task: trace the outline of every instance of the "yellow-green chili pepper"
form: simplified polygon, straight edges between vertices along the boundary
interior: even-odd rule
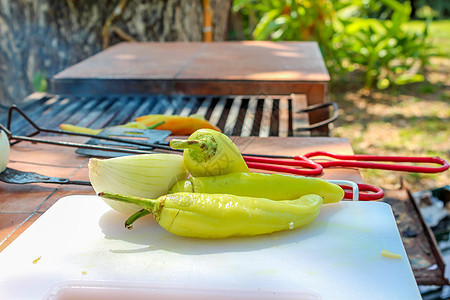
[[[182,140],[174,139],[170,142],[170,146],[174,149],[185,149],[183,155],[185,166],[193,176],[199,177],[206,176],[214,176],[237,172],[248,172],[249,169],[236,145],[224,134],[214,130],[208,129],[200,129],[191,134],[187,140]]]
[[[191,177],[186,180],[177,182],[172,188],[170,193],[189,192],[219,194],[231,194],[239,196],[256,197],[262,197],[274,200],[289,200],[296,199],[307,194],[316,194],[324,198],[324,203],[333,203],[341,201],[344,196],[344,192],[342,188],[337,185],[333,184],[321,179],[308,177],[278,174],[248,173],[232,173],[224,175],[209,177]]]
[[[324,198],[313,194],[305,195],[295,200],[287,200],[275,201],[264,198],[245,197],[225,194],[176,193],[162,196],[155,200],[108,193],[99,193],[99,196],[119,201],[136,204],[151,212],[158,223],[166,230],[177,235],[188,237],[209,238],[224,238],[234,236],[251,236],[265,234],[278,231],[299,228],[313,221],[319,213]]]

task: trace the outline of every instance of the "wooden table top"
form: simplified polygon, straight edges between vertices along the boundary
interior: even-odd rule
[[[57,201],[65,196],[74,195],[94,195],[95,193],[91,186],[55,184],[28,184],[24,185],[8,184],[0,181],[0,252],[12,242]],[[417,212],[407,213],[406,210],[411,211],[411,202],[408,197],[405,189],[400,191],[387,191],[387,197],[383,200],[391,205],[394,213],[398,218],[399,230],[412,229],[418,233],[417,237],[402,237],[409,258],[418,283],[429,284],[439,284],[449,281],[444,278],[442,256],[435,253],[437,248],[427,228],[421,227]],[[45,144],[34,144],[23,142],[12,147],[8,167],[22,171],[36,172],[47,176],[68,178],[72,180],[88,181],[88,157],[77,155],[74,148],[63,147]],[[297,155],[319,150],[328,151],[343,154],[354,154],[347,139],[341,138],[317,137],[271,137],[267,138],[253,137],[231,137],[241,152],[259,154]],[[329,180],[336,179],[353,181],[357,183],[364,183],[358,169],[338,168],[325,169],[321,177]],[[85,142],[87,139],[77,138],[46,137],[45,139],[76,142]],[[422,265],[436,265],[441,267],[430,270]],[[397,193],[404,193],[403,197],[398,197]]]
[[[70,195],[94,195],[95,193],[91,186],[48,184],[33,184],[19,185],[0,182],[0,252],[8,245],[60,198]],[[35,172],[47,176],[68,178],[72,180],[88,180],[88,170],[87,166],[89,158],[75,153],[75,149],[71,148],[44,144],[32,144],[25,141],[11,147],[11,153],[8,167],[22,171]],[[347,139],[323,137],[291,137],[285,138],[231,137],[242,152],[260,154],[296,155],[318,150],[331,151],[344,154],[354,154]],[[358,170],[352,169],[334,168],[336,169],[326,169],[322,178],[327,179],[333,179],[350,180],[362,184],[362,179]],[[72,142],[82,142],[86,139],[70,138]],[[69,140],[66,138],[47,137],[48,139],[59,140]]]
[[[280,42],[258,41],[204,42],[126,42],[115,45],[72,66],[53,76],[50,81],[50,88],[53,93],[61,94],[98,93],[127,93],[131,94],[152,93],[161,93],[165,94],[180,93],[195,95],[245,95],[266,93],[272,95],[288,95],[292,93],[306,93],[311,89],[311,85],[325,85],[331,80],[319,48],[316,42]]]
[[[233,41],[208,43],[194,42],[167,42],[163,43],[147,42],[126,42],[118,44],[64,70],[53,77],[55,80],[75,78],[132,79],[167,79],[232,80],[246,80],[312,82],[328,82],[330,78],[322,57],[320,50],[316,42]]]

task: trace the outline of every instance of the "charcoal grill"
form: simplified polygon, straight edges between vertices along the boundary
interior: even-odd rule
[[[117,95],[93,96],[56,95],[36,93],[28,97],[21,107],[22,111],[37,124],[50,129],[56,129],[61,122],[91,128],[100,128],[122,124],[133,121],[138,116],[149,114],[175,114],[185,116],[194,114],[203,116],[213,124],[217,126],[226,134],[232,136],[257,136],[261,137],[278,136],[282,137],[310,135],[311,130],[328,125],[338,118],[337,107],[335,103],[328,103],[311,107],[306,107],[306,101],[301,95],[281,96],[269,96],[265,95],[245,96],[236,95],[212,96],[162,95]],[[33,130],[24,119],[14,118],[9,125],[12,132],[17,135],[29,135]],[[328,109],[332,108],[331,118],[312,125],[309,124],[308,113],[313,110],[320,109]],[[6,124],[7,120],[6,112],[1,114],[0,123]]]

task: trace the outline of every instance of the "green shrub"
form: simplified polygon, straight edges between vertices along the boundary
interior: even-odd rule
[[[365,87],[383,89],[393,86],[423,81],[423,67],[429,64],[429,60],[431,56],[437,55],[427,38],[430,18],[422,32],[407,30],[411,9],[409,0],[402,3],[394,0],[365,1],[359,0],[348,0],[344,1],[330,0],[289,0],[285,1],[275,0],[256,1],[252,0],[234,0],[233,11],[241,13],[243,26],[249,28],[247,32],[247,38],[258,40],[289,41],[303,41],[314,40],[318,42],[332,78],[341,77],[348,72],[359,69],[364,75]],[[389,10],[389,17],[385,19],[368,17],[371,11],[379,9],[386,6]]]

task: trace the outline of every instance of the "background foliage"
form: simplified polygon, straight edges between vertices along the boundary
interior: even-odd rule
[[[295,40],[316,40],[320,46],[332,79],[329,99],[338,103],[341,117],[335,122],[331,135],[348,138],[356,154],[414,156],[439,156],[449,160],[450,112],[450,30],[449,11],[450,1],[356,0],[300,0],[234,0],[232,27],[230,31],[230,39]],[[442,186],[450,183],[450,173],[428,175],[424,174],[387,172],[378,170],[360,170],[366,181],[384,188],[399,188],[400,177],[407,180],[412,191]]]
[[[408,26],[413,10],[410,1],[382,0],[371,1],[361,0],[289,0],[285,1],[277,0],[235,0],[233,4],[233,12],[239,14],[242,23],[240,28],[245,28],[239,33],[235,30],[231,32],[231,37],[261,40],[286,41],[302,40],[307,41],[312,40],[317,41],[320,46],[328,68],[333,78],[345,79],[345,75],[354,71],[361,72],[365,88],[376,88],[381,89],[424,80],[423,71],[425,66],[429,66],[429,58],[441,54],[432,47],[427,36],[431,20],[439,14],[430,7],[418,11],[414,6],[414,13],[426,18],[426,25],[420,30],[408,31]]]

